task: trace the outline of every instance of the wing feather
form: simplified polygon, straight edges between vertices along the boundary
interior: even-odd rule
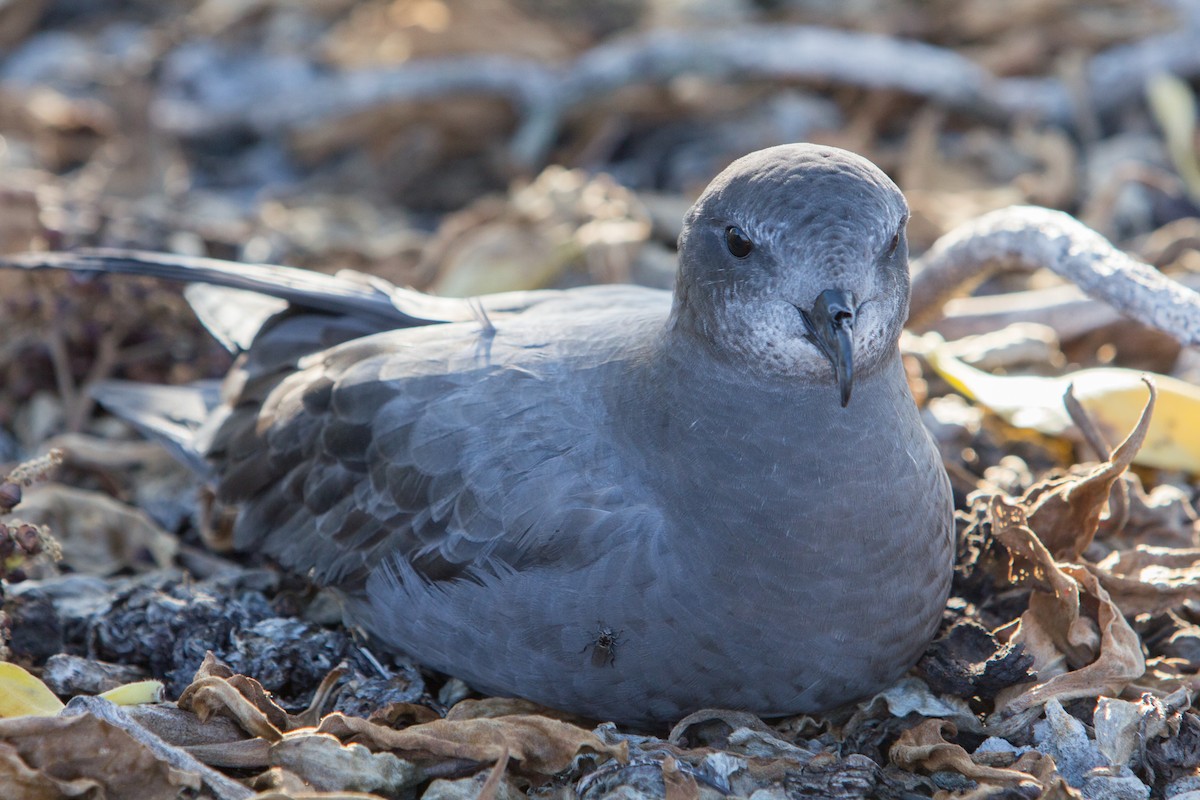
[[[388,332],[352,341],[297,360],[297,369],[249,376],[241,402],[213,442],[226,464],[221,479],[222,496],[245,502],[237,533],[240,546],[257,545],[294,569],[311,570],[320,581],[360,587],[387,556],[403,559],[424,581],[468,579],[570,558],[581,564],[598,555],[620,526],[635,523],[657,530],[652,504],[622,488],[628,477],[609,440],[597,433],[605,418],[602,369],[620,369],[619,359],[605,349],[612,325],[527,325],[511,319],[491,335],[468,323]],[[571,365],[556,361],[558,347],[575,354]],[[579,364],[581,353],[592,353],[593,364]],[[289,328],[288,338],[302,338]]]

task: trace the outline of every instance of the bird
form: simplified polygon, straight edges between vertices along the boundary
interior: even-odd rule
[[[950,586],[954,552],[950,481],[908,386],[898,343],[910,302],[906,201],[896,184],[867,159],[829,145],[779,145],[741,157],[716,176],[685,215],[674,291],[615,285],[513,292],[468,299],[438,298],[351,271],[328,275],[291,268],[130,251],[23,254],[0,259],[0,266],[150,275],[189,283],[185,294],[203,323],[237,356],[221,388],[104,383],[99,401],[161,440],[215,484],[220,501],[238,506],[235,546],[258,551],[338,592],[347,620],[380,644],[491,695],[514,696],[583,716],[637,726],[662,725],[704,708],[738,709],[769,717],[821,712],[868,696],[896,681],[916,662],[938,630]]]

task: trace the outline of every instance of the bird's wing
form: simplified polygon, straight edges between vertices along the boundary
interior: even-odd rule
[[[433,580],[479,576],[482,571],[513,569],[554,562],[583,565],[604,551],[608,535],[621,536],[632,526],[652,533],[662,527],[612,435],[603,390],[621,369],[627,343],[663,323],[666,294],[629,288],[612,293],[559,293],[559,313],[525,313],[495,325],[467,323],[393,331],[352,341],[300,361],[300,369],[284,378],[249,376],[233,410],[214,436],[209,455],[219,466],[222,497],[245,504],[238,526],[239,545],[260,547],[290,567],[314,571],[318,580],[352,586],[364,579],[385,553],[403,556],[421,576]]]
[[[332,275],[280,265],[242,263],[212,258],[120,249],[84,249],[71,252],[34,252],[0,256],[0,268],[35,270],[54,269],[86,274],[130,274],[230,289],[280,299],[294,306],[335,315],[352,315],[373,325],[375,330],[475,320],[481,308],[491,316],[508,317],[545,304],[572,303],[594,291],[600,296],[629,292],[628,287],[590,287],[584,292],[549,290],[517,291],[472,298],[439,297],[396,286],[380,278],[347,269]],[[196,294],[203,317],[226,318],[217,307],[218,301],[244,315],[250,310],[245,302],[228,293]],[[268,302],[252,310],[251,316],[260,322],[281,308]],[[232,326],[244,335],[244,324]]]

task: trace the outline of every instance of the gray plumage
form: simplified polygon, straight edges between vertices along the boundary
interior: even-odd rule
[[[225,289],[192,290],[203,319],[232,347],[247,347],[226,382],[224,404],[191,420],[191,447],[211,464],[222,500],[242,504],[235,539],[342,591],[349,618],[383,642],[487,692],[521,697],[595,717],[635,723],[662,722],[710,705],[776,715],[823,710],[881,689],[911,667],[935,632],[949,588],[953,553],[949,482],[908,390],[897,347],[909,297],[904,197],[869,161],[833,148],[794,144],[762,151],[735,162],[712,183],[685,219],[676,292],[611,286],[498,295],[471,302],[428,297],[356,275],[320,276],[279,268],[126,253],[54,254],[7,260],[7,265],[135,272],[236,287],[289,301],[241,303]],[[180,421],[165,427],[179,445]]]

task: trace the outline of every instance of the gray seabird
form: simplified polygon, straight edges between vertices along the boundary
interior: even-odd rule
[[[208,327],[240,355],[225,384],[223,402],[209,403],[199,389],[109,385],[100,399],[169,442],[216,481],[221,500],[241,505],[235,540],[341,591],[349,619],[384,643],[488,693],[514,695],[588,716],[632,723],[666,722],[703,707],[738,708],[769,717],[827,709],[886,687],[914,663],[935,633],[949,589],[953,554],[950,487],[907,385],[897,346],[909,303],[905,200],[893,182],[867,160],[831,147],[790,144],[747,155],[719,174],[686,216],[675,293],[625,286],[513,293],[465,301],[433,298],[355,274],[328,276],[281,268],[133,253],[45,254],[6,259],[3,265],[147,274],[212,285],[190,287],[189,298]]]

